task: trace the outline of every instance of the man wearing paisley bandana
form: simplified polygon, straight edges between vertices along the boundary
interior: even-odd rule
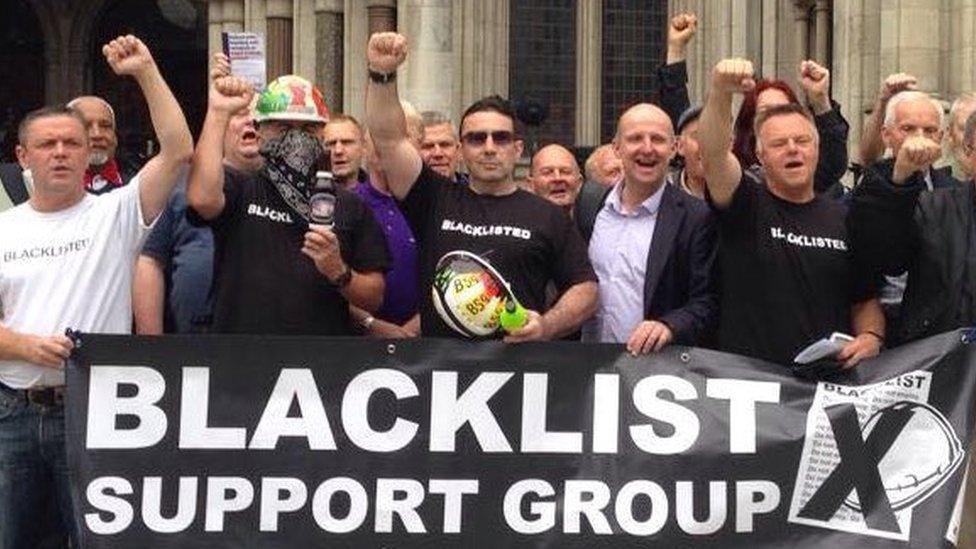
[[[260,151],[265,160],[264,168],[251,175],[225,169],[221,162],[224,132],[233,113],[249,105],[254,94],[248,83],[229,74],[229,67],[223,67],[210,86],[208,110],[192,163],[187,189],[188,215],[192,221],[212,227],[215,241],[214,272],[214,303],[212,331],[219,333],[258,333],[340,335],[352,333],[348,304],[373,312],[381,303],[384,286],[383,274],[389,263],[384,236],[366,205],[353,193],[336,188],[335,223],[330,227],[311,223],[309,200],[314,190],[316,173],[328,163],[320,135],[328,115],[319,91],[303,78],[286,75],[269,84],[257,100],[255,117],[262,143]]]

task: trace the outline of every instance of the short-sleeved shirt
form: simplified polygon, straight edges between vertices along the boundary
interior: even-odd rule
[[[437,261],[451,251],[466,251],[484,258],[508,282],[515,296],[525,308],[542,312],[546,311],[546,287],[548,282],[553,281],[560,293],[578,283],[596,280],[582,237],[563,209],[537,196],[522,190],[501,196],[477,194],[467,185],[457,185],[424,165],[410,192],[401,203],[401,207],[418,240],[420,256],[421,325],[424,336],[459,337],[436,313],[431,296],[431,288]]]
[[[390,269],[386,272],[383,303],[376,315],[380,319],[400,325],[411,319],[418,312],[418,265],[416,240],[410,227],[393,197],[378,190],[367,179],[362,181],[355,187],[355,191],[370,209],[384,233],[391,260]]]
[[[47,336],[64,333],[67,327],[86,332],[121,334],[130,333],[132,322],[132,281],[137,254],[150,229],[143,218],[139,195],[140,182],[137,175],[130,185],[97,197],[88,193],[76,204],[56,212],[39,212],[29,202],[0,213],[0,323],[17,332]],[[0,382],[16,389],[64,385],[64,371],[19,361],[0,361]]]
[[[225,207],[213,220],[204,221],[191,209],[187,210],[192,222],[212,227],[215,243],[214,268],[214,307],[212,331],[218,333],[321,335],[346,335],[351,333],[347,301],[315,266],[311,258],[301,252],[308,224],[288,206],[263,172],[244,174],[227,168],[224,187]],[[389,262],[383,234],[368,209],[354,193],[338,189],[334,230],[339,242],[341,257],[350,268],[359,272],[385,272]]]
[[[811,201],[800,204],[782,200],[771,193],[763,182],[745,171],[728,208],[717,210],[720,224],[721,300],[719,343],[721,350],[756,357],[789,366],[797,353],[811,343],[835,332],[850,333],[850,306],[875,295],[871,277],[856,271],[846,231],[846,204],[818,195]]]
[[[164,313],[164,332],[169,333],[188,333],[199,330],[210,323],[211,305],[210,293],[213,267],[214,242],[211,228],[192,225],[186,217],[186,185],[184,180],[175,188],[166,207],[143,246],[142,255],[153,258],[163,266],[166,286],[166,295]]]

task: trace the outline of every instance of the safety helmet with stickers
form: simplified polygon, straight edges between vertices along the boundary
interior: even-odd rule
[[[259,96],[255,106],[255,122],[260,122],[271,120],[316,122],[324,123],[328,121],[329,113],[320,91],[307,80],[295,75],[284,75],[271,82]]]

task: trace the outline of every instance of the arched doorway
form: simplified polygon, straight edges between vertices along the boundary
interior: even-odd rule
[[[44,105],[44,87],[45,67],[43,34],[36,15],[26,0],[13,0],[3,7],[4,15],[0,19],[0,83],[0,136],[0,161],[13,161],[17,125],[25,113]]]
[[[201,0],[109,0],[104,6],[95,22],[91,38],[89,90],[110,102],[116,110],[120,153],[143,159],[156,151],[157,147],[147,107],[137,84],[130,78],[120,78],[113,73],[105,61],[101,49],[104,44],[122,34],[132,34],[142,39],[150,49],[164,77],[180,103],[194,134],[198,134],[205,113],[207,92],[207,50],[208,46],[206,2]]]

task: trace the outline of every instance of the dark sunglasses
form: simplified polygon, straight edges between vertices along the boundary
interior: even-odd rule
[[[467,133],[461,136],[461,141],[468,146],[480,147],[486,145],[489,135],[496,146],[505,146],[514,142],[516,138],[515,134],[510,131],[496,131],[490,132],[479,131]]]

